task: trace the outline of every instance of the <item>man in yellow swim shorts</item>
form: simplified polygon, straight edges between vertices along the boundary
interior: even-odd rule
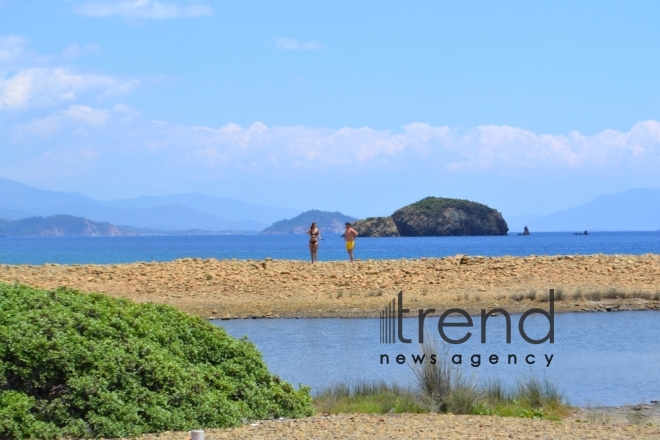
[[[350,223],[347,222],[345,225],[345,229],[344,238],[346,242],[346,248],[352,264],[354,262],[353,251],[355,244],[355,239],[358,235],[357,231],[352,228]]]

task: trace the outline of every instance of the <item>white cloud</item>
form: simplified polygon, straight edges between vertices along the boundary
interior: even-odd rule
[[[98,51],[98,45],[90,44],[82,46],[73,44],[58,54],[48,55],[38,54],[31,51],[29,39],[15,35],[0,36],[0,111],[24,111],[34,109],[75,103],[85,97],[99,98],[120,97],[130,92],[140,81],[119,78],[100,74],[81,72],[70,66],[69,62],[82,55]]]
[[[519,128],[504,126],[480,126],[460,137],[454,136],[446,144],[446,148],[460,148],[459,156],[446,165],[451,170],[528,169],[613,169],[623,166],[632,166],[645,167],[652,164],[660,166],[660,123],[656,121],[645,121],[637,124],[627,132],[607,130],[592,136],[586,136],[575,131],[565,135],[538,134]]]
[[[276,37],[276,48],[280,49],[289,50],[312,50],[321,49],[322,46],[317,42],[314,41],[302,42],[296,39],[290,38],[280,37]]]
[[[159,169],[170,167],[166,172],[175,175],[201,176],[218,174],[287,176],[308,173],[333,174],[340,170],[350,169],[355,172],[402,169],[463,174],[558,170],[568,172],[643,172],[660,168],[660,122],[652,120],[638,123],[628,131],[606,130],[590,137],[574,132],[564,135],[537,134],[517,127],[488,125],[465,130],[414,123],[404,126],[402,131],[377,130],[367,127],[334,129],[299,126],[267,126],[259,121],[247,127],[231,124],[216,128],[175,124],[162,121],[148,121],[133,109],[119,105],[104,111],[76,104],[64,109],[15,129],[15,138],[26,144],[39,143],[38,138],[54,138],[73,149],[91,145],[120,162],[149,168],[147,164],[159,164]]]
[[[409,193],[454,189],[478,185],[491,186],[498,178],[519,180],[522,185],[536,185],[543,176],[557,176],[560,191],[570,191],[565,181],[578,182],[607,178],[625,182],[643,182],[643,186],[660,186],[660,122],[652,120],[638,123],[626,131],[608,130],[589,136],[575,132],[557,135],[541,134],[510,126],[482,126],[466,129],[412,122],[396,131],[359,127],[328,128],[300,126],[268,126],[258,121],[246,127],[231,123],[218,127],[187,125],[148,120],[135,109],[122,105],[99,108],[73,103],[46,116],[19,123],[10,118],[0,118],[0,176],[31,182],[66,182],[74,189],[86,185],[111,191],[120,187],[127,191],[149,192],[154,188],[221,188],[234,197],[254,193],[276,195],[273,186],[286,188],[285,194],[309,191],[300,187],[318,184],[324,199],[335,185],[348,185],[359,193],[384,185],[401,197]]]
[[[80,105],[72,105],[67,108],[56,112],[43,118],[38,118],[24,124],[20,125],[18,129],[19,135],[36,136],[44,138],[49,138],[68,128],[71,133],[80,135],[86,133],[89,128],[96,129],[104,127],[111,111],[100,109],[94,109],[88,106]]]
[[[21,70],[13,75],[6,78],[0,77],[0,111],[7,110],[24,110],[34,107],[41,107],[73,102],[77,101],[82,95],[91,93],[100,98],[111,96],[122,96],[129,92],[137,85],[137,81],[128,81],[102,75],[78,73],[65,68],[30,68]]]
[[[182,5],[172,2],[163,2],[155,0],[95,0],[91,1],[83,1],[79,3],[74,7],[74,11],[79,14],[92,17],[107,17],[116,15],[131,19],[162,19],[188,17],[210,16],[214,13],[211,7],[197,2],[190,2],[186,5]]]

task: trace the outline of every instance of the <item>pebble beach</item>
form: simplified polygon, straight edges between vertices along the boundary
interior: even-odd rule
[[[477,315],[482,308],[504,307],[511,312],[522,311],[547,301],[549,289],[555,289],[555,311],[560,312],[579,312],[660,309],[660,254],[624,255],[497,257],[476,257],[460,255],[443,258],[357,261],[354,265],[344,261],[314,263],[285,260],[251,260],[181,259],[170,262],[145,262],[103,265],[0,265],[0,280],[10,283],[16,282],[49,289],[64,286],[87,292],[99,292],[140,302],[164,303],[209,319],[296,317],[377,317],[381,309],[401,290],[412,308],[442,308],[459,307]]]

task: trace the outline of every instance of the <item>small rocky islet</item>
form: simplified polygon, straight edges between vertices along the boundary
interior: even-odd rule
[[[390,217],[373,217],[357,221],[353,226],[362,237],[422,236],[484,236],[507,235],[509,227],[499,211],[482,204],[466,200],[434,197],[428,197],[397,210]]]

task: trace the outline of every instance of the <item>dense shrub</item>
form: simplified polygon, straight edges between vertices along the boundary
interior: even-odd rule
[[[189,316],[168,306],[136,303],[99,294],[87,294],[64,288],[50,291],[0,283],[0,434],[0,438],[51,438],[61,436],[96,437],[119,437],[166,430],[188,430],[201,427],[222,427],[238,425],[249,419],[308,416],[312,413],[308,387],[297,390],[268,372],[260,354],[250,342],[229,337],[224,331],[198,317]]]

